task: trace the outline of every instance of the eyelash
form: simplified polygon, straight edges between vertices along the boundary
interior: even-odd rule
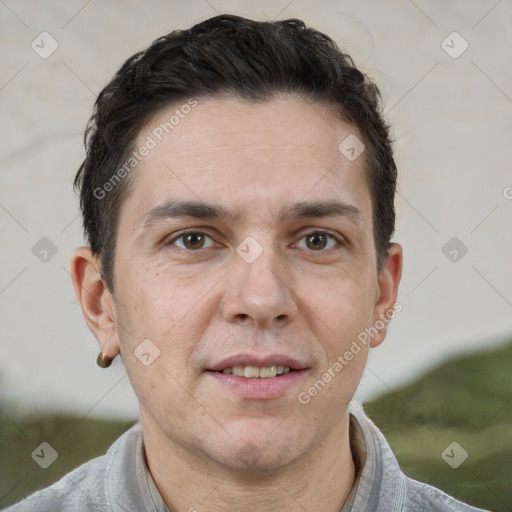
[[[312,235],[318,235],[327,236],[331,240],[335,241],[338,245],[337,249],[345,245],[338,237],[331,233],[327,231],[323,230],[315,230],[307,233],[302,236],[300,240]],[[213,240],[211,236],[201,231],[193,230],[188,230],[179,233],[168,241],[168,245],[174,245],[176,241],[182,239],[188,235],[192,234],[196,234],[205,236]],[[178,247],[178,248],[188,252],[198,252],[205,249],[207,249],[210,247],[203,247],[199,249],[195,250],[184,247]],[[336,247],[331,247],[327,249],[324,248],[317,251],[310,249],[311,252],[315,252],[319,253],[326,252]]]

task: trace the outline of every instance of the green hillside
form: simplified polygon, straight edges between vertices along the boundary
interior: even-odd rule
[[[481,353],[448,362],[412,384],[381,397],[365,405],[366,412],[384,433],[395,453],[404,471],[410,476],[438,487],[466,502],[497,512],[512,512],[512,343],[505,347],[491,352]],[[468,458],[457,468],[453,470],[440,455],[452,442],[457,442],[468,454]]]
[[[365,404],[367,413],[385,434],[405,472],[416,479],[427,482],[471,504],[497,512],[512,512],[512,343],[503,348],[448,362],[412,384]],[[18,419],[6,405],[0,411],[0,449],[2,464],[0,468],[0,507],[6,507],[37,489],[47,486],[78,465],[106,451],[113,441],[134,423],[50,415]],[[48,469],[41,469],[30,456],[42,440],[48,442],[58,453],[67,455],[58,458]],[[454,470],[440,455],[453,442],[459,443],[454,452],[448,450],[449,455],[460,456],[460,446],[469,456]]]

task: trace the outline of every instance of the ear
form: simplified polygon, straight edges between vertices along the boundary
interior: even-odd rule
[[[115,309],[112,295],[100,275],[100,264],[98,256],[93,254],[88,247],[81,247],[72,252],[71,263],[71,273],[76,296],[79,303],[85,320],[89,328],[98,341],[102,352],[113,358],[119,353],[120,349],[115,318]]]
[[[388,250],[387,258],[383,268],[379,273],[377,295],[373,316],[373,326],[378,333],[371,339],[370,346],[375,347],[384,341],[387,332],[387,328],[390,321],[401,308],[401,304],[395,307],[402,270],[402,249],[399,244],[393,243]]]

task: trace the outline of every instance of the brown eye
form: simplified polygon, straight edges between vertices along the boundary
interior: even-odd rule
[[[202,248],[204,244],[204,237],[202,234],[198,233],[191,233],[184,236],[183,237],[184,246],[188,249],[193,250]]]
[[[306,236],[306,244],[309,249],[315,250],[319,250],[324,249],[327,244],[327,235],[320,233],[314,233]]]
[[[295,246],[299,248],[317,252],[325,252],[331,249],[341,248],[344,245],[336,236],[324,231],[313,231],[303,236]]]
[[[195,251],[213,246],[213,240],[207,235],[203,233],[199,232],[194,232],[190,231],[190,232],[183,233],[171,241],[171,245],[176,245],[177,247],[191,251]]]

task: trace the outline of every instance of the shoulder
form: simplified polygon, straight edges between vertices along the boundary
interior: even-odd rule
[[[104,494],[104,485],[97,485],[104,480],[105,475],[108,464],[107,456],[103,455],[86,463],[67,474],[51,486],[36,492],[8,509],[4,512],[25,512],[34,511],[49,512],[74,511],[78,512],[97,509],[103,510],[102,506],[106,501]],[[94,497],[89,497],[93,488],[94,492]]]
[[[354,417],[361,432],[364,455],[364,463],[353,500],[354,504],[354,510],[392,510],[402,512],[486,512],[461,502],[436,488],[408,477],[401,469],[396,458],[382,433],[365,414],[363,408],[357,403],[351,403],[350,413]]]
[[[136,425],[126,432],[114,442],[106,454],[97,458],[90,460],[64,476],[54,484],[31,495],[20,502],[8,508],[3,512],[30,512],[34,511],[43,512],[87,512],[92,511],[99,512],[111,510],[106,481],[113,462],[121,451],[125,450],[127,445],[140,431],[140,426]]]
[[[430,512],[486,512],[481,509],[473,507],[469,505],[459,501],[440,490],[427,484],[419,482],[404,475],[405,483],[404,508],[404,512],[422,512],[426,510]]]

